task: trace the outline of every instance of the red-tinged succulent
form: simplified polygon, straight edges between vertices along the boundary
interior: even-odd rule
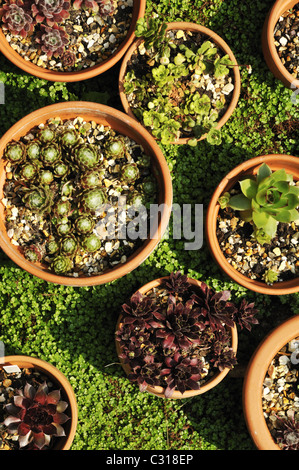
[[[114,12],[116,8],[115,0],[97,0],[98,5],[99,9],[99,14],[104,17],[110,16],[113,15]]]
[[[245,327],[246,329],[250,331],[252,327],[251,324],[258,324],[258,320],[254,317],[258,312],[258,311],[255,307],[253,302],[249,303],[245,300],[247,299],[242,299],[242,300],[236,313],[235,314],[234,319],[235,323],[239,325],[241,328]]]
[[[42,259],[45,253],[45,249],[44,246],[37,244],[33,245],[33,244],[24,248],[24,254],[25,258],[34,263],[36,262],[40,262]]]
[[[287,418],[282,418],[277,415],[277,423],[279,427],[275,430],[276,434],[275,438],[278,444],[282,450],[299,450],[299,422],[298,418],[295,418],[295,412],[292,410],[288,410]]]
[[[212,364],[216,367],[221,371],[227,368],[233,368],[237,361],[233,350],[231,346],[230,337],[227,331],[216,331],[213,341],[213,346],[212,356],[210,360]]]
[[[231,369],[236,363],[236,357],[232,347],[232,338],[228,326],[235,326],[234,320],[238,311],[239,319],[238,323],[247,327],[249,323],[257,323],[253,316],[257,311],[252,304],[247,304],[244,299],[239,308],[233,303],[228,301],[231,293],[227,291],[216,293],[205,284],[201,282],[201,288],[194,287],[181,273],[173,273],[158,286],[152,289],[143,295],[139,292],[133,295],[128,303],[123,304],[121,322],[115,335],[120,347],[119,357],[124,363],[128,364],[132,372],[129,376],[130,380],[138,383],[141,391],[145,390],[147,386],[158,385],[163,388],[165,397],[170,398],[176,389],[182,393],[189,389],[198,390],[202,382],[209,379],[212,375],[226,368]]]
[[[73,8],[76,10],[80,10],[82,7],[82,9],[91,10],[92,12],[97,13],[99,9],[99,6],[96,0],[75,0],[73,4]]]
[[[162,347],[166,349],[178,348],[187,349],[196,344],[200,344],[200,333],[204,326],[201,321],[199,308],[194,308],[195,300],[190,299],[184,303],[182,302],[177,302],[174,296],[170,295],[168,301],[166,312],[154,312],[154,320],[149,322],[152,327],[156,329],[156,337],[162,339]]]
[[[202,282],[200,286],[199,292],[192,296],[200,308],[202,314],[206,319],[206,320],[213,330],[219,329],[223,330],[225,325],[232,327],[234,326],[234,316],[237,310],[237,308],[234,303],[229,301],[231,295],[229,291],[216,292]]]
[[[0,17],[4,28],[9,30],[13,35],[19,35],[24,38],[30,33],[34,31],[34,22],[31,16],[26,9],[22,1],[20,0],[9,0],[9,2],[3,5],[0,9]]]
[[[129,375],[129,379],[133,382],[137,383],[141,392],[145,391],[147,386],[156,386],[160,384],[160,372],[162,364],[155,361],[154,356],[149,355],[145,357],[143,362],[132,361],[131,365],[132,371]]]
[[[165,360],[166,367],[161,370],[161,376],[165,378],[167,386],[165,390],[165,398],[171,398],[175,389],[183,394],[187,390],[199,390],[200,386],[199,382],[202,378],[203,364],[198,358],[182,357],[178,351],[173,357],[167,357]]]
[[[32,13],[37,23],[41,23],[45,21],[47,25],[52,27],[56,24],[62,23],[65,19],[69,17],[70,13],[69,14],[70,6],[70,2],[65,0],[34,0],[31,7]]]
[[[76,63],[76,57],[75,53],[69,50],[68,50],[64,52],[61,58],[61,61],[64,68],[69,68],[74,67],[74,66]]]
[[[190,285],[187,279],[188,279],[186,275],[182,275],[181,271],[175,273],[171,273],[169,277],[170,278],[165,281],[165,287],[170,294],[175,295],[180,295],[186,293],[189,289]]]
[[[62,55],[65,49],[65,46],[69,43],[69,39],[68,35],[64,29],[55,24],[52,28],[41,24],[41,30],[39,34],[35,40],[41,45],[41,50],[47,54],[48,58],[53,56],[57,58]]]
[[[13,403],[6,405],[5,409],[8,414],[3,423],[7,428],[7,432],[11,434],[17,434],[20,450],[28,445],[41,450],[49,447],[52,437],[57,437],[66,436],[62,425],[70,418],[64,412],[68,406],[67,402],[61,401],[60,390],[49,391],[46,381],[37,388],[28,383],[15,395]]]

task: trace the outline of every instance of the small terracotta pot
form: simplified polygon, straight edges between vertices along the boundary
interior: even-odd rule
[[[216,374],[209,380],[201,386],[199,390],[186,390],[183,394],[175,389],[171,398],[172,399],[183,399],[188,398],[202,394],[213,388],[221,382],[230,371],[230,368],[226,368],[220,372]],[[142,294],[144,294],[154,288],[159,287],[168,276],[167,276],[152,281],[148,283],[141,287],[138,291]],[[164,391],[163,387],[157,386],[148,386],[146,389],[147,392],[161,398],[165,398]],[[235,354],[237,353],[238,341],[238,337],[236,325],[232,328],[228,328],[231,333],[232,341],[232,348]],[[188,278],[188,282],[196,289],[196,287],[200,286],[201,282],[191,278]],[[130,365],[126,364],[120,359],[122,367],[127,375],[131,372]],[[122,313],[118,319],[116,330],[117,331],[121,325],[122,317]],[[118,341],[115,341],[116,345],[117,354],[120,355],[121,349]]]
[[[232,51],[223,39],[211,30],[203,26],[194,23],[182,22],[174,22],[168,24],[167,30],[187,30],[204,34],[227,54],[236,66],[233,67],[234,75],[234,88],[231,101],[225,113],[218,123],[215,129],[220,129],[225,124],[232,114],[237,105],[240,93],[241,81],[239,67],[236,59]],[[119,76],[119,91],[121,102],[126,113],[131,117],[137,120],[131,109],[125,94],[123,85],[128,63],[139,44],[143,41],[141,37],[133,42],[127,51],[122,61]],[[172,144],[186,144],[192,136],[184,138],[180,138]],[[206,138],[206,134],[205,134],[198,140],[202,140]]]
[[[218,201],[219,197],[225,192],[230,190],[236,183],[246,175],[256,174],[259,167],[262,163],[268,164],[273,171],[284,168],[289,173],[293,175],[295,180],[299,180],[299,158],[287,155],[273,154],[274,155],[260,156],[248,160],[242,163],[229,172],[225,178],[220,182],[211,199],[207,211],[205,224],[206,240],[213,257],[226,274],[237,283],[253,291],[264,294],[277,295],[291,294],[299,291],[299,287],[298,278],[288,281],[278,282],[270,286],[265,283],[251,279],[240,273],[232,267],[225,257],[220,247],[216,234],[217,218],[220,207]]]
[[[31,369],[33,368],[49,377],[49,378],[58,388],[60,390],[62,399],[68,402],[69,405],[65,413],[71,418],[65,423],[64,427],[66,436],[60,437],[52,450],[69,450],[73,442],[76,431],[78,419],[78,411],[76,398],[72,387],[66,377],[56,367],[41,359],[28,356],[18,355],[13,355],[11,356],[5,356],[4,358],[0,358],[0,370],[2,370],[4,366],[10,366],[15,365],[21,368],[27,368]]]
[[[294,78],[288,71],[282,63],[275,46],[274,41],[274,29],[279,18],[283,13],[292,8],[298,3],[298,0],[277,0],[272,7],[267,16],[264,25],[262,33],[262,48],[265,60],[269,68],[276,78],[283,82],[286,87],[294,89],[299,88],[299,80]]]
[[[146,153],[152,158],[153,170],[159,186],[158,197],[158,204],[162,206],[161,216],[158,222],[157,230],[147,238],[141,246],[128,258],[126,263],[109,270],[102,274],[93,276],[82,276],[77,278],[57,275],[51,272],[46,266],[26,260],[19,248],[11,243],[7,235],[4,218],[4,206],[0,204],[0,245],[4,252],[17,264],[28,272],[49,282],[66,285],[79,286],[87,286],[103,284],[112,281],[125,275],[140,265],[152,252],[159,242],[167,227],[172,208],[172,182],[167,163],[161,150],[149,133],[138,123],[123,113],[107,106],[89,102],[64,102],[42,108],[26,116],[9,129],[0,140],[0,158],[6,146],[10,141],[19,139],[27,133],[35,126],[41,123],[45,123],[51,118],[59,117],[64,120],[75,118],[79,116],[86,120],[109,126],[118,132],[129,137],[142,145]],[[3,187],[5,180],[4,160],[0,159],[0,201],[3,197]]]
[[[282,347],[290,341],[299,335],[299,316],[297,315],[289,319],[273,330],[266,336],[257,348],[250,360],[245,373],[243,387],[243,409],[246,423],[251,436],[255,444],[259,450],[280,450],[280,447],[277,445],[272,437],[263,414],[262,405],[262,393],[263,383],[269,366],[272,360]]]
[[[57,82],[72,82],[86,80],[101,74],[109,69],[117,63],[121,59],[128,48],[135,38],[135,30],[137,20],[144,15],[145,10],[146,0],[134,0],[134,4],[131,24],[127,36],[114,53],[110,57],[99,64],[82,71],[74,72],[58,72],[43,68],[27,61],[10,46],[6,39],[0,27],[0,51],[15,65],[29,74],[39,77],[39,78]]]

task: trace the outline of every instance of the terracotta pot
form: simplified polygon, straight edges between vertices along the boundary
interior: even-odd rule
[[[107,106],[89,102],[64,102],[42,108],[26,116],[9,129],[0,140],[0,158],[6,146],[12,140],[17,140],[32,128],[40,123],[45,123],[50,119],[58,116],[65,120],[80,116],[86,120],[110,126],[116,131],[133,139],[138,143],[142,145],[146,153],[152,157],[153,169],[159,188],[158,205],[163,204],[161,215],[157,229],[152,238],[148,237],[141,246],[128,258],[126,263],[109,270],[100,275],[90,276],[83,276],[76,278],[65,276],[60,276],[50,272],[46,266],[39,264],[34,264],[25,259],[18,247],[12,245],[7,235],[4,220],[4,206],[0,206],[0,245],[4,252],[18,265],[30,273],[47,281],[59,284],[78,286],[97,285],[107,283],[123,276],[139,266],[151,253],[158,243],[167,227],[172,208],[172,183],[170,173],[165,159],[161,150],[155,141],[141,125],[123,113]],[[3,196],[3,187],[5,180],[4,162],[0,159],[0,200]]]
[[[188,398],[202,394],[213,388],[221,382],[229,372],[231,370],[229,368],[225,368],[224,370],[218,373],[213,377],[201,386],[199,390],[186,390],[183,394],[175,389],[171,398],[172,399],[183,399]],[[168,278],[167,276],[152,281],[148,283],[141,287],[138,291],[143,294],[156,287],[157,287],[163,283],[164,279]],[[164,392],[164,388],[159,386],[148,386],[146,389],[147,392],[161,398],[165,398]],[[236,325],[232,328],[228,328],[231,333],[232,339],[232,347],[235,354],[237,353],[238,341],[238,337]],[[191,278],[188,278],[189,283],[196,289],[196,287],[200,286],[201,282]],[[127,375],[131,372],[130,365],[123,363],[121,359],[120,359],[122,367]],[[122,313],[117,320],[116,332],[121,324],[122,318]],[[117,354],[119,355],[121,351],[118,341],[115,341],[116,345]]]
[[[168,24],[167,30],[187,30],[204,34],[223,50],[226,55],[227,53],[236,66],[232,68],[234,72],[234,88],[231,101],[226,112],[217,124],[216,129],[220,129],[225,124],[232,114],[237,105],[240,93],[241,81],[239,68],[237,64],[237,61],[232,51],[223,39],[211,30],[203,26],[194,23],[182,22],[174,22]],[[138,46],[142,41],[142,37],[133,42],[127,51],[122,61],[119,77],[119,92],[122,104],[125,111],[128,115],[137,120],[130,107],[125,94],[123,84],[126,73],[127,65],[132,55]],[[177,139],[173,144],[186,144],[191,137]],[[198,140],[202,140],[206,138],[206,134],[205,134]]]
[[[27,73],[49,81],[66,82],[74,82],[89,79],[101,74],[109,69],[117,63],[123,56],[129,46],[135,38],[135,29],[138,18],[143,17],[145,10],[146,0],[134,0],[134,5],[133,9],[132,22],[127,35],[125,39],[111,56],[99,64],[82,71],[74,72],[58,72],[46,69],[27,61],[10,46],[6,39],[0,27],[0,51],[15,65]]]
[[[299,335],[299,316],[297,315],[289,319],[273,330],[266,336],[257,348],[250,360],[245,373],[243,387],[243,409],[246,423],[251,436],[255,444],[259,450],[280,450],[280,447],[276,444],[271,435],[264,417],[262,407],[262,389],[264,380],[269,366],[272,360],[282,347],[290,341]]]
[[[275,46],[274,41],[274,29],[279,18],[283,13],[292,8],[298,3],[298,0],[277,0],[272,7],[267,16],[264,25],[262,33],[262,48],[265,60],[269,68],[275,77],[282,81],[286,87],[294,89],[299,88],[299,80],[294,78],[288,71],[282,63]]]
[[[10,366],[15,365],[21,368],[33,368],[49,377],[49,378],[60,390],[62,399],[68,402],[69,406],[65,412],[71,418],[65,423],[64,427],[66,436],[59,438],[52,450],[69,450],[73,442],[76,431],[78,419],[78,411],[76,399],[73,389],[66,377],[56,367],[41,359],[22,355],[14,355],[10,356],[6,356],[0,360],[0,370],[2,370],[4,366]]]
[[[237,283],[256,292],[273,295],[281,295],[294,293],[299,291],[299,287],[298,278],[288,281],[279,282],[275,283],[271,286],[259,281],[253,280],[240,273],[229,264],[222,251],[218,242],[216,233],[217,217],[220,207],[218,201],[219,197],[225,192],[230,190],[240,179],[249,174],[256,174],[259,167],[264,162],[269,165],[273,171],[284,168],[288,173],[293,174],[295,180],[299,180],[299,158],[287,155],[273,154],[274,155],[260,156],[248,160],[242,163],[229,172],[225,178],[220,182],[211,199],[207,211],[205,224],[206,240],[213,257],[226,274]]]

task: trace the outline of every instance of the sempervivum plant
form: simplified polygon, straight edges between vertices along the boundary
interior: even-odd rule
[[[222,207],[229,207],[239,212],[242,219],[252,223],[254,228],[254,236],[260,244],[270,243],[276,234],[279,222],[286,223],[299,222],[299,187],[293,184],[293,176],[289,174],[283,169],[272,172],[271,168],[267,164],[263,163],[259,168],[256,177],[251,177],[245,178],[239,182],[241,190],[240,194],[231,195],[227,192],[219,201]]]
[[[175,389],[182,393],[188,390],[199,390],[201,386],[215,374],[225,368],[231,369],[236,363],[235,353],[232,348],[230,331],[228,327],[237,324],[250,330],[252,324],[259,323],[255,317],[257,311],[252,303],[247,303],[245,299],[238,305],[229,300],[230,296],[230,291],[215,292],[204,283],[195,288],[188,280],[187,276],[179,272],[173,273],[160,284],[143,295],[139,291],[131,297],[130,301],[122,306],[122,310],[119,327],[116,333],[116,339],[120,347],[119,358],[130,367],[129,379],[139,385],[140,391],[146,390],[147,386],[161,386],[164,390],[165,397],[171,398]]]
[[[110,128],[88,122],[79,117],[72,120],[62,121],[57,117],[30,130],[21,140],[8,143],[3,156],[7,163],[7,179],[4,190],[8,202],[6,206],[6,226],[13,243],[20,245],[26,259],[31,263],[41,263],[57,274],[72,276],[100,274],[107,269],[125,261],[143,242],[143,238],[137,235],[130,240],[133,230],[126,232],[134,216],[127,213],[124,224],[118,216],[120,197],[129,202],[134,194],[134,201],[142,201],[145,211],[151,201],[156,202],[157,191],[144,192],[143,187],[153,177],[150,160],[146,167],[138,161],[148,160],[142,147],[128,137],[120,135]],[[130,205],[126,202],[122,205],[125,209]]]
[[[13,402],[5,405],[5,411],[7,415],[3,423],[7,428],[7,432],[18,437],[19,448],[36,449],[49,449],[53,437],[57,437],[66,436],[63,425],[70,419],[64,412],[68,406],[67,402],[61,400],[60,391],[58,390],[49,391],[48,383],[44,382],[36,388],[28,382],[22,389],[17,390],[17,394],[13,398]]]
[[[65,49],[65,47],[69,42],[68,34],[66,32],[64,28],[55,24],[52,27],[41,24],[41,30],[37,36],[36,41],[41,45],[41,50],[47,54],[48,58],[61,56]]]
[[[24,4],[21,0],[10,0],[6,3],[0,8],[0,17],[2,21],[4,28],[8,29],[12,34],[19,35],[24,38],[30,33],[34,30],[34,21],[28,10]]]
[[[54,24],[61,23],[65,19],[69,17],[70,2],[63,0],[35,0],[32,2],[31,9],[34,17],[38,23],[43,23],[41,22],[46,21],[47,25],[52,27]]]

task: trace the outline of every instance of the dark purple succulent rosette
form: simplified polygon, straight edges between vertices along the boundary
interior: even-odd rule
[[[188,282],[187,276],[178,272],[170,275],[160,286],[149,291],[143,295],[139,291],[132,296],[129,302],[123,305],[120,325],[116,333],[116,338],[120,347],[120,359],[130,367],[129,379],[133,382],[138,384],[140,391],[144,391],[149,386],[153,387],[158,386],[162,387],[166,398],[171,398],[175,389],[183,394],[186,390],[199,390],[201,385],[211,378],[214,374],[227,368],[232,369],[236,363],[236,358],[231,343],[230,327],[234,327],[235,324],[250,330],[252,325],[259,323],[255,316],[258,312],[253,303],[249,303],[243,298],[238,306],[230,300],[230,291],[216,292],[210,288],[203,282],[196,288]]]

